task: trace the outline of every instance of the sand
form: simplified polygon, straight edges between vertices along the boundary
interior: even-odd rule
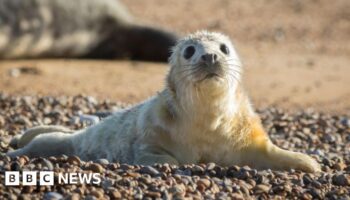
[[[350,2],[346,0],[339,0],[332,3],[326,0],[310,1],[269,1],[265,0],[257,1],[214,1],[186,0],[170,1],[154,0],[144,1],[138,0],[128,1],[124,0],[131,13],[143,23],[163,27],[177,32],[182,35],[196,30],[205,29],[223,32],[232,38],[241,57],[245,67],[244,83],[256,107],[265,107],[276,105],[285,109],[303,109],[310,106],[319,111],[341,113],[350,112],[350,81],[348,77],[350,73]],[[164,86],[164,78],[168,68],[165,63],[152,63],[114,60],[106,61],[76,60],[24,60],[20,61],[0,61],[0,91],[11,94],[20,95],[51,95],[55,96],[83,94],[94,96],[99,99],[109,99],[132,103],[141,101],[153,95]]]

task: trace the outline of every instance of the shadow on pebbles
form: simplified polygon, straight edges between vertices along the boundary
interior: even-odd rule
[[[281,147],[310,154],[322,165],[322,173],[311,174],[293,170],[287,171],[258,170],[245,166],[236,166],[222,167],[213,163],[194,165],[173,166],[168,164],[149,166],[137,166],[118,163],[110,163],[104,159],[86,162],[74,156],[69,157],[65,156],[29,159],[25,156],[11,159],[3,154],[11,148],[9,144],[11,138],[27,128],[41,124],[59,124],[75,129],[82,128],[92,123],[96,123],[100,117],[105,117],[113,111],[129,106],[125,104],[107,101],[98,101],[94,98],[85,96],[63,97],[38,97],[30,96],[16,97],[0,93],[0,199],[129,199],[271,199],[349,199],[350,187],[350,116],[339,116],[324,114],[308,110],[300,112],[290,112],[273,108],[258,110],[274,143]],[[53,170],[56,178],[58,173],[67,172],[95,172],[101,174],[101,183],[97,185],[91,184],[56,184],[52,186],[4,186],[4,171],[26,171]]]

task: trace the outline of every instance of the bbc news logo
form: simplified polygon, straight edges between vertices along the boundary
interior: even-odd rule
[[[55,183],[55,177],[53,171],[39,171],[41,172],[33,171],[22,171],[22,178],[19,171],[5,171],[5,186],[17,186],[21,185],[25,186],[32,185],[37,185],[38,182],[42,186],[53,186]],[[99,173],[58,173],[57,182],[59,184],[95,184],[97,185],[101,183],[101,178]]]

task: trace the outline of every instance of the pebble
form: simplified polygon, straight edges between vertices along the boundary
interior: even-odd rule
[[[71,164],[71,165],[75,165],[80,166],[81,162],[80,158],[76,156],[71,156],[67,158],[67,162]]]
[[[53,164],[47,159],[43,158],[42,161],[42,163],[44,167],[43,169],[45,169],[46,166],[46,170],[51,171],[55,170],[54,169]]]
[[[184,185],[183,184],[180,184],[176,185],[170,188],[169,191],[171,193],[175,195],[178,194],[182,194],[184,193],[186,189]]]
[[[91,192],[91,195],[95,196],[97,199],[100,199],[104,196],[103,191],[104,190],[100,191],[102,190],[95,190]]]
[[[103,165],[108,165],[109,163],[110,162],[106,159],[98,159],[93,162]]]
[[[58,200],[63,199],[63,196],[60,194],[56,192],[47,192],[49,193],[45,193],[43,199],[44,200]]]
[[[84,200],[97,200],[97,198],[95,196],[91,195],[87,195]]]
[[[18,196],[18,200],[30,200],[31,199],[28,194],[20,194],[22,195]]]
[[[208,163],[206,169],[206,170],[210,171],[208,170],[213,170],[215,167],[216,166],[215,163]]]
[[[204,179],[201,179],[197,181],[197,185],[202,185],[206,188],[210,187],[211,183],[210,180],[206,179],[202,178]]]
[[[254,187],[254,191],[259,194],[260,193],[268,193],[269,189],[270,191],[270,186],[262,184],[259,184]]]
[[[140,170],[140,173],[143,174],[148,174],[152,176],[155,176],[159,174],[159,171],[151,166],[144,166],[146,167],[142,167]]]
[[[151,197],[152,199],[155,198],[160,198],[161,196],[162,195],[158,192],[156,192],[148,191],[146,194],[146,195]]]
[[[73,193],[73,194],[69,196],[67,200],[80,200],[81,198],[79,194],[75,193]]]
[[[111,187],[113,186],[114,182],[114,180],[110,179],[105,179],[107,180],[102,180],[101,183],[101,185],[104,190],[106,190]]]
[[[5,118],[4,117],[0,115],[0,127],[3,127],[5,124]]]
[[[93,163],[89,164],[86,168],[86,170],[90,170],[97,173],[102,173],[106,170],[99,164],[96,163]]]
[[[204,171],[203,167],[196,165],[192,168],[192,174],[195,175],[201,175],[205,172]]]
[[[122,197],[121,193],[117,190],[113,189],[115,190],[110,191],[110,198],[113,199],[120,199]]]
[[[350,186],[350,176],[349,174],[345,175],[347,174],[337,174],[333,176],[332,179],[332,180],[335,185],[342,186]]]

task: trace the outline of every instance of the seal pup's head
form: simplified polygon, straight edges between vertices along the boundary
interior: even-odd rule
[[[180,40],[178,42],[172,49],[172,54],[169,61],[171,68],[167,78],[168,87],[179,96],[186,95],[193,99],[196,96],[205,95],[208,99],[210,96],[227,95],[234,93],[236,88],[240,81],[241,77],[241,62],[229,38],[226,36],[220,33],[204,31],[199,31]]]

